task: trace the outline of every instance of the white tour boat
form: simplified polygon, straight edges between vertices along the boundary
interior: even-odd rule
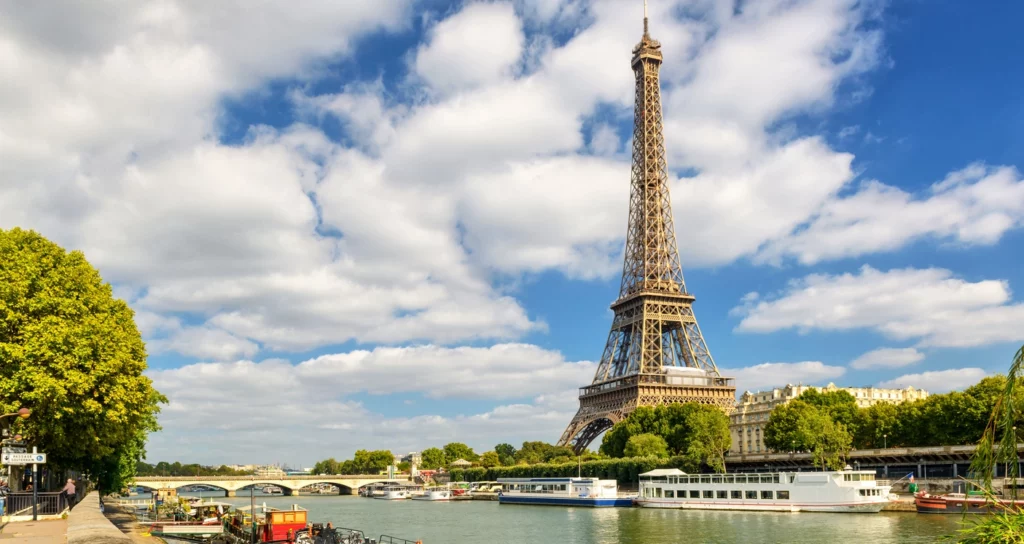
[[[879,512],[890,500],[890,486],[875,479],[875,471],[796,472],[733,474],[688,474],[677,469],[658,469],[640,475],[640,493],[635,502],[640,507],[660,508],[771,511],[794,512],[836,512],[869,513]]]
[[[431,487],[424,490],[423,494],[417,494],[410,497],[414,500],[439,501],[451,501],[451,490],[446,487]]]
[[[497,481],[503,485],[498,497],[499,504],[519,504],[598,507],[632,507],[633,498],[629,497],[619,497],[616,480],[602,480],[595,478],[570,478],[502,478]]]
[[[385,500],[403,500],[411,498],[407,488],[400,486],[388,486],[383,488],[381,495],[373,495],[373,498]]]

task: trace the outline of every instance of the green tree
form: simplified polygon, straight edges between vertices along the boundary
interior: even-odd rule
[[[899,409],[897,405],[886,402],[880,402],[861,410],[856,432],[854,436],[854,446],[859,449],[873,449],[898,445],[898,437],[896,433],[899,416]]]
[[[490,468],[495,466],[499,466],[502,464],[499,455],[494,451],[489,451],[484,453],[480,456],[479,461],[480,465],[486,468]]]
[[[516,448],[509,444],[505,443],[502,443],[495,446],[494,451],[498,455],[502,465],[507,466],[515,465],[515,456],[517,451]]]
[[[812,444],[805,442],[805,436],[801,431],[801,423],[807,418],[821,413],[816,407],[802,400],[797,399],[785,404],[775,407],[769,415],[769,419],[763,429],[763,439],[766,447],[776,451],[808,451],[812,450]]]
[[[721,410],[713,406],[701,405],[695,405],[694,409],[689,414],[686,423],[689,429],[689,435],[686,440],[686,450],[681,452],[687,459],[691,467],[707,466],[717,472],[725,472],[725,456],[731,446],[731,434],[729,428],[729,419]]]
[[[421,453],[421,468],[428,470],[434,470],[447,465],[447,460],[444,451],[436,447],[432,447],[423,450]]]
[[[397,470],[401,472],[409,472],[411,469],[411,464],[410,462],[402,461],[404,462],[399,462],[396,466]]]
[[[454,442],[445,445],[443,449],[445,454],[445,456],[449,463],[453,462],[459,459],[464,459],[468,461],[476,461],[478,457],[468,445]]]
[[[852,436],[842,424],[834,422],[830,416],[816,409],[806,414],[800,421],[798,432],[801,440],[811,452],[814,466],[832,470],[840,470],[846,465],[846,457],[852,446]]]
[[[668,446],[665,440],[660,436],[650,433],[645,433],[631,436],[628,440],[624,450],[625,457],[654,457],[663,458],[668,457]]]
[[[517,463],[535,464],[544,462],[550,455],[550,451],[553,445],[540,441],[528,441],[523,443],[521,448],[515,454],[515,459]]]
[[[808,389],[797,398],[818,408],[821,412],[831,417],[833,421],[842,425],[851,433],[855,433],[859,418],[860,409],[854,396],[847,391],[843,390],[826,391],[822,392],[816,389]]]
[[[67,252],[33,231],[0,230],[0,410],[7,412],[24,406],[34,410],[30,418],[13,423],[29,442],[48,453],[51,467],[77,470],[93,475],[102,491],[117,491],[131,480],[144,453],[146,435],[158,429],[155,416],[166,399],[152,388],[151,381],[143,373],[146,368],[146,351],[131,310],[124,301],[114,298],[111,288],[79,251]]]
[[[323,474],[331,475],[340,474],[340,464],[333,457],[325,460],[315,463],[311,473],[316,475]]]
[[[354,473],[365,474],[377,474],[387,469],[394,461],[394,456],[389,450],[377,450],[373,451],[363,450],[357,450],[354,455],[353,464]]]

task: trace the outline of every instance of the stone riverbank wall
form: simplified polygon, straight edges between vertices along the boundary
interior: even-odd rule
[[[100,500],[98,492],[93,491],[81,500],[68,515],[67,538],[67,544],[128,544],[132,542],[131,538],[123,533],[103,515],[100,509]]]

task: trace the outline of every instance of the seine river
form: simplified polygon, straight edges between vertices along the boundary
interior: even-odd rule
[[[384,501],[351,496],[324,496],[272,497],[256,496],[256,503],[281,508],[296,503],[308,509],[313,522],[333,522],[335,526],[358,529],[374,538],[384,534],[414,540],[421,539],[426,544],[575,544],[770,543],[805,543],[810,544],[855,542],[877,544],[935,543],[956,532],[961,517],[910,513],[849,514],[793,514],[660,510],[633,508],[605,508],[597,509],[536,506],[500,505],[495,501],[459,501],[447,503],[419,501]],[[249,505],[249,497],[222,499],[240,505]]]

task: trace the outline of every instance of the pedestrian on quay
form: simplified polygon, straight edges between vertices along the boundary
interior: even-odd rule
[[[62,492],[66,494],[69,509],[73,508],[75,504],[76,494],[76,488],[73,479],[68,478],[66,484],[62,490]]]

